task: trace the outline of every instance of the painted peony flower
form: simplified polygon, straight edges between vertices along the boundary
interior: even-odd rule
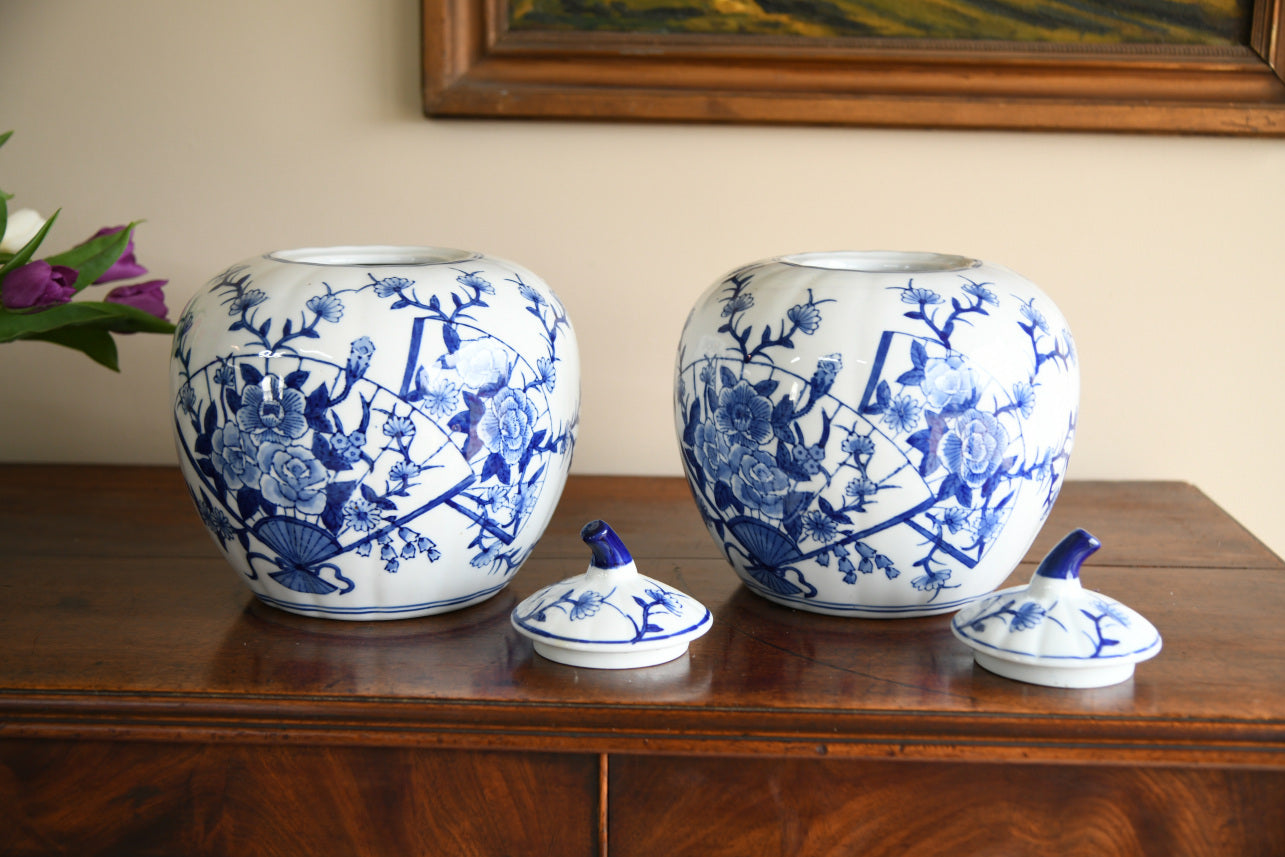
[[[325,508],[327,500],[325,489],[328,479],[328,472],[307,449],[297,446],[286,446],[272,441],[264,444],[258,450],[257,463],[261,472],[260,488],[266,500],[284,509],[294,509],[303,514],[319,515]]]
[[[710,482],[728,482],[731,477],[730,459],[733,451],[728,436],[709,423],[702,422],[695,426],[695,441],[693,448],[697,461],[704,472],[706,480]]]
[[[500,455],[510,465],[518,463],[524,455],[533,435],[534,424],[538,416],[536,409],[523,392],[507,387],[494,397],[489,403],[485,414],[478,424],[478,435],[491,451]]]
[[[250,437],[242,433],[235,422],[230,422],[215,430],[211,437],[212,450],[211,461],[230,489],[235,490],[245,486],[257,487],[261,475],[257,465],[256,452]]]
[[[494,388],[508,382],[510,371],[508,356],[501,347],[485,341],[472,341],[462,346],[454,356],[454,367],[466,387],[479,390]]]
[[[784,494],[790,483],[786,475],[777,465],[774,457],[761,449],[738,449],[733,456],[733,475],[731,483],[734,495],[749,508],[760,512],[769,517],[780,518],[784,513]]]
[[[261,441],[286,444],[301,437],[307,430],[307,422],[304,415],[306,403],[304,395],[299,390],[284,388],[278,376],[268,375],[257,385],[247,386],[243,393],[241,406],[237,413],[237,423],[241,430],[249,433]]]
[[[720,431],[727,433],[731,444],[745,446],[759,446],[770,438],[772,431],[771,425],[772,405],[770,400],[762,396],[745,380],[741,380],[735,387],[724,388],[719,392],[718,407],[714,415],[714,423]]]
[[[929,358],[924,369],[924,378],[920,385],[930,407],[936,411],[965,409],[975,403],[978,385],[975,371],[969,367],[961,355],[951,354],[945,358]]]
[[[942,439],[939,455],[947,470],[974,487],[984,483],[998,468],[1008,443],[1007,431],[993,415],[975,410],[969,410],[958,419]]]

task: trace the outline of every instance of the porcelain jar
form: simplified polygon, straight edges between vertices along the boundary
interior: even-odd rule
[[[676,365],[675,416],[682,460],[697,505],[712,536],[749,590],[777,603],[821,613],[867,617],[917,616],[953,611],[996,588],[1021,561],[1056,499],[1074,439],[1079,390],[1077,356],[1068,326],[1053,302],[1036,285],[1000,266],[954,255],[888,252],[827,252],[778,257],[736,269],[712,285],[695,304],[682,333]]]
[[[200,516],[223,553],[261,600],[284,610],[314,616],[362,620],[419,616],[461,608],[492,596],[507,584],[539,539],[555,508],[569,469],[578,424],[579,366],[575,335],[561,302],[541,279],[521,266],[472,252],[422,247],[334,247],[274,252],[234,265],[213,278],[188,304],[177,323],[171,367],[175,435],[180,464]]]

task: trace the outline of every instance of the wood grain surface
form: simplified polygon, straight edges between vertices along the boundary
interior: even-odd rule
[[[28,741],[0,741],[0,853],[16,855],[241,855],[248,857],[350,857],[354,855],[463,855],[525,854],[570,857],[597,854],[597,760],[572,754],[425,752],[391,748],[370,749],[294,746],[251,747],[226,744]]]
[[[1084,569],[1085,584],[1142,611],[1164,634],[1165,649],[1124,684],[1081,692],[1014,683],[979,669],[948,630],[949,617],[871,621],[816,615],[773,605],[743,589],[707,534],[681,479],[575,476],[536,552],[507,589],[487,602],[454,613],[392,622],[352,623],[293,616],[257,602],[217,552],[173,468],[0,466],[0,537],[8,552],[0,574],[0,854],[570,854],[1088,853],[1283,854],[1285,790],[1285,564],[1192,486],[1178,483],[1070,483],[1013,582],[1028,579],[1039,556],[1070,528],[1083,525],[1105,543]],[[542,585],[583,571],[589,560],[578,529],[600,516],[622,534],[644,572],[695,596],[714,611],[714,627],[680,660],[644,670],[593,671],[546,662],[508,624],[515,603]],[[1088,826],[1068,823],[1068,814],[1088,814]]]
[[[610,789],[622,798],[613,807],[611,832],[612,852],[621,857],[646,857],[660,853],[770,857],[804,854],[860,854],[869,857],[898,857],[909,853],[1019,857],[1112,857],[1117,854],[1180,857],[1215,854],[1278,855],[1285,852],[1285,772],[1074,766],[897,763],[743,759],[719,760],[628,756],[613,763]]]

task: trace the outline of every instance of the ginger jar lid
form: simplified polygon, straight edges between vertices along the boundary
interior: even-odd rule
[[[543,588],[519,603],[510,616],[515,630],[532,640],[536,653],[553,661],[574,666],[605,669],[646,667],[674,660],[686,652],[690,642],[706,633],[712,625],[712,613],[694,598],[638,572],[635,562],[616,533],[603,520],[595,520],[582,528],[581,535],[593,554],[587,572]]]
[[[1139,613],[1112,598],[1082,587],[1079,574],[1081,563],[1101,546],[1099,540],[1080,528],[1067,535],[1043,560],[1028,585],[1003,589],[958,611],[950,624],[953,634],[972,649],[976,663],[989,671],[1014,680],[1060,688],[1091,688],[1121,683],[1133,675],[1135,664],[1155,656],[1161,650],[1162,640],[1156,628]]]

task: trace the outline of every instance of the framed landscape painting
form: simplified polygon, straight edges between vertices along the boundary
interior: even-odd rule
[[[640,0],[423,0],[425,104],[429,116],[801,123],[883,126],[1285,135],[1285,51],[1279,32],[1284,0]]]

